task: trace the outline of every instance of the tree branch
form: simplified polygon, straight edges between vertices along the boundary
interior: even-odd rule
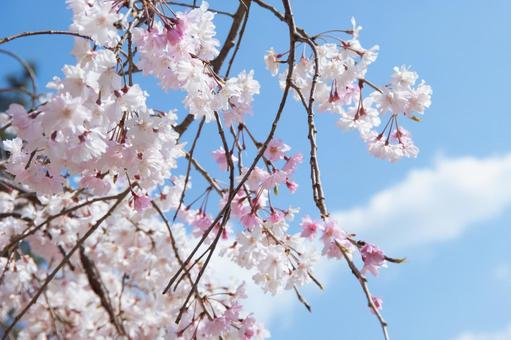
[[[235,45],[236,37],[242,23],[243,18],[247,12],[247,4],[240,0],[240,3],[235,13],[232,15],[233,21],[224,43],[220,50],[218,55],[211,63],[214,72],[218,73],[220,70],[224,61],[232,47]],[[195,119],[194,115],[190,113],[184,118],[182,122],[175,126],[173,129],[181,135],[185,132],[194,120]],[[252,0],[243,0],[248,3]]]
[[[90,286],[92,290],[100,300],[101,305],[105,310],[109,316],[110,321],[120,336],[128,336],[121,320],[118,320],[109,296],[108,291],[101,278],[101,275],[99,271],[92,260],[88,258],[82,245],[79,249],[80,260]]]
[[[91,40],[93,39],[88,36],[68,31],[51,30],[47,30],[45,31],[41,31],[25,32],[13,35],[6,37],[0,39],[0,45],[14,40],[19,38],[31,36],[42,35],[66,35],[78,37],[90,40],[93,41]]]
[[[73,247],[50,274],[48,275],[43,284],[25,307],[18,313],[4,333],[2,337],[2,340],[6,339],[9,333],[13,330],[15,326],[22,318],[30,308],[30,307],[36,303],[40,295],[44,292],[46,288],[60,270],[71,257],[106,219],[110,216],[131,190],[129,186],[125,191],[119,194],[117,200],[105,214],[79,239]]]

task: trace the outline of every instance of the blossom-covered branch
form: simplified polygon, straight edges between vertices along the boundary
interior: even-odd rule
[[[431,88],[407,67],[395,67],[390,82],[380,87],[366,77],[370,65],[376,61],[379,47],[364,48],[359,39],[361,29],[353,18],[351,27],[310,34],[296,24],[290,1],[282,0],[283,12],[261,0],[239,0],[235,11],[211,10],[206,3],[153,0],[67,0],[73,16],[69,31],[28,32],[0,39],[0,45],[18,38],[47,34],[75,35],[74,64],[62,66],[62,74],[48,84],[49,93],[41,96],[34,83],[31,108],[14,103],[0,116],[2,142],[0,170],[0,314],[4,339],[13,334],[22,339],[36,336],[88,338],[181,338],[263,339],[270,334],[243,305],[246,284],[216,275],[215,259],[221,257],[252,274],[252,281],[273,296],[284,290],[294,291],[298,300],[310,311],[311,307],[300,288],[311,283],[323,289],[313,270],[321,257],[346,262],[366,296],[369,311],[375,314],[388,340],[387,324],[381,314],[382,300],[369,292],[366,273],[377,275],[386,264],[403,262],[386,255],[380,248],[343,230],[328,212],[326,194],[321,179],[316,112],[331,112],[337,116],[340,128],[357,130],[372,155],[393,162],[405,157],[417,157],[418,149],[400,120],[409,118],[414,124],[430,105]],[[258,8],[270,13],[288,29],[288,44],[261,57],[273,76],[277,76],[282,92],[265,135],[255,134],[258,115],[252,107],[261,88],[252,69],[231,74],[251,23],[252,12]],[[278,194],[282,189],[294,193],[299,187],[293,176],[305,158],[278,136],[290,95],[301,103],[307,121],[308,159],[313,200],[319,217],[314,219],[311,207],[292,208],[293,200]],[[143,77],[155,77],[163,90],[183,93],[182,109],[147,107],[148,94],[139,83]],[[222,44],[216,39],[215,14],[225,15],[231,21]]]

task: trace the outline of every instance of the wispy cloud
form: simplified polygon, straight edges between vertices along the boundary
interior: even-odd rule
[[[465,157],[457,158],[438,158],[433,167],[413,170],[399,183],[373,195],[365,205],[338,212],[334,215],[346,230],[359,232],[363,238],[382,243],[388,249],[404,248],[448,240],[457,237],[476,224],[496,217],[511,206],[511,153],[503,156],[484,158]]]
[[[487,332],[476,332],[468,331],[470,332],[465,332],[456,337],[454,340],[507,340],[511,339],[511,322],[508,326],[503,329]]]
[[[444,241],[458,236],[477,223],[496,217],[511,206],[511,154],[498,157],[478,158],[469,157],[453,158],[438,158],[430,168],[411,170],[402,181],[375,194],[364,205],[346,210],[338,211],[334,215],[346,230],[359,232],[363,238],[383,244],[386,250],[392,250]],[[293,292],[284,292],[274,297],[265,293],[251,281],[252,274],[238,267],[226,259],[216,258],[216,268],[221,268],[221,277],[246,282],[249,299],[244,303],[246,310],[253,312],[261,320],[271,327],[277,319],[280,326],[291,325],[297,308],[302,308]],[[318,264],[317,273],[323,283],[328,284],[328,279],[337,270],[342,270],[344,263],[323,260]],[[501,333],[509,336],[503,338],[467,337],[471,336],[487,336],[468,333],[455,340],[490,340],[511,339],[511,333]],[[314,297],[315,293],[312,289],[306,291],[310,297]]]

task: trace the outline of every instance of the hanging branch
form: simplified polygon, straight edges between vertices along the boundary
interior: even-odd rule
[[[101,274],[92,260],[88,258],[82,245],[79,249],[79,254],[80,260],[90,286],[93,292],[97,295],[100,300],[101,305],[107,313],[110,321],[120,336],[128,336],[121,320],[118,319],[111,301],[108,291],[101,278]],[[119,309],[119,313],[121,312]]]
[[[115,210],[123,200],[131,191],[131,187],[118,194],[116,201],[104,215],[96,221],[96,222],[76,243],[73,247],[54,269],[46,278],[42,285],[28,303],[15,317],[3,335],[2,340],[5,340],[10,332],[14,329],[15,325],[19,322],[30,308],[30,307],[36,303],[40,295],[44,292],[46,288],[60,270],[69,260],[72,256],[94,232]]]
[[[271,128],[264,142],[261,146],[256,156],[236,187],[230,195],[225,204],[190,254],[186,259],[181,267],[170,280],[163,292],[165,294],[179,277],[181,273],[190,262],[198,250],[215,226],[228,211],[233,199],[247,180],[266,150],[275,133],[282,114],[286,104],[290,88],[291,88],[294,64],[296,36],[295,31],[294,20],[291,13],[289,13],[289,37],[290,41],[289,46],[289,53],[288,64],[289,70],[286,80],[286,84],[284,88],[280,103],[275,116],[271,125]]]

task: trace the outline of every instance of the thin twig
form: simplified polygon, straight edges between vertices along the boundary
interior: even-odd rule
[[[23,233],[23,234],[17,236],[6,246],[0,251],[0,255],[2,256],[12,247],[20,241],[33,234],[43,227],[44,225],[48,224],[53,220],[59,217],[67,214],[74,211],[91,204],[101,201],[106,201],[115,199],[119,199],[120,194],[116,194],[114,195],[101,197],[86,201],[67,209],[64,209],[60,212],[56,214],[50,216],[44,221],[39,224],[32,229]]]
[[[171,242],[171,246],[180,266],[183,266],[183,261],[179,253],[179,250],[169,222],[160,208],[156,203],[157,202],[152,201],[151,203],[153,207],[157,212],[160,216],[166,225],[169,236]],[[209,319],[212,319],[212,317],[205,307],[204,302],[201,296],[197,286],[194,286],[192,278],[189,272],[186,272],[186,275],[190,283],[193,287],[193,290],[196,296],[196,298],[199,303],[208,316]]]
[[[0,39],[0,45],[14,40],[19,38],[31,36],[42,35],[66,35],[78,37],[90,40],[92,40],[92,38],[88,36],[69,31],[51,30],[47,30],[45,31],[39,31],[25,32],[13,35],[6,37]]]
[[[186,158],[191,161],[191,162],[195,168],[210,184],[215,191],[221,196],[224,191],[224,190],[220,188],[220,187],[217,182],[214,178],[210,176],[206,169],[204,169],[198,161],[194,158],[189,155],[191,154],[187,152],[185,155]]]
[[[184,7],[191,8],[198,8],[199,6],[193,4],[189,4],[180,2],[172,1],[166,1],[167,4]],[[225,11],[209,8],[207,10],[217,14],[224,15],[231,17],[233,17],[235,16],[231,13]]]
[[[35,106],[35,102],[37,97],[37,93],[36,76],[34,71],[30,64],[28,63],[22,58],[15,53],[2,49],[0,49],[0,53],[7,55],[13,58],[19,62],[22,65],[29,76],[31,81],[32,91],[33,89],[31,96],[32,108],[36,107]]]
[[[355,277],[359,283],[366,297],[369,307],[376,316],[379,322],[386,340],[390,340],[387,327],[388,325],[382,316],[375,304],[373,300],[372,295],[369,290],[366,279],[361,273],[353,262],[349,257],[347,253],[345,248],[335,239],[336,246],[338,247]]]
[[[190,176],[192,160],[193,158],[193,154],[202,130],[202,128],[205,122],[205,117],[203,117],[199,125],[194,139],[190,151],[188,152],[189,158],[188,156],[188,161],[183,189],[181,193],[179,202],[172,220],[174,223],[180,211],[182,205],[184,202],[186,192]]]
[[[227,70],[224,79],[227,79],[229,75],[235,59],[241,45],[248,20],[250,12],[250,10],[251,0],[240,0],[240,2],[245,2],[246,10],[241,28],[239,32],[238,38],[237,41],[236,46],[231,57],[229,61]]]

